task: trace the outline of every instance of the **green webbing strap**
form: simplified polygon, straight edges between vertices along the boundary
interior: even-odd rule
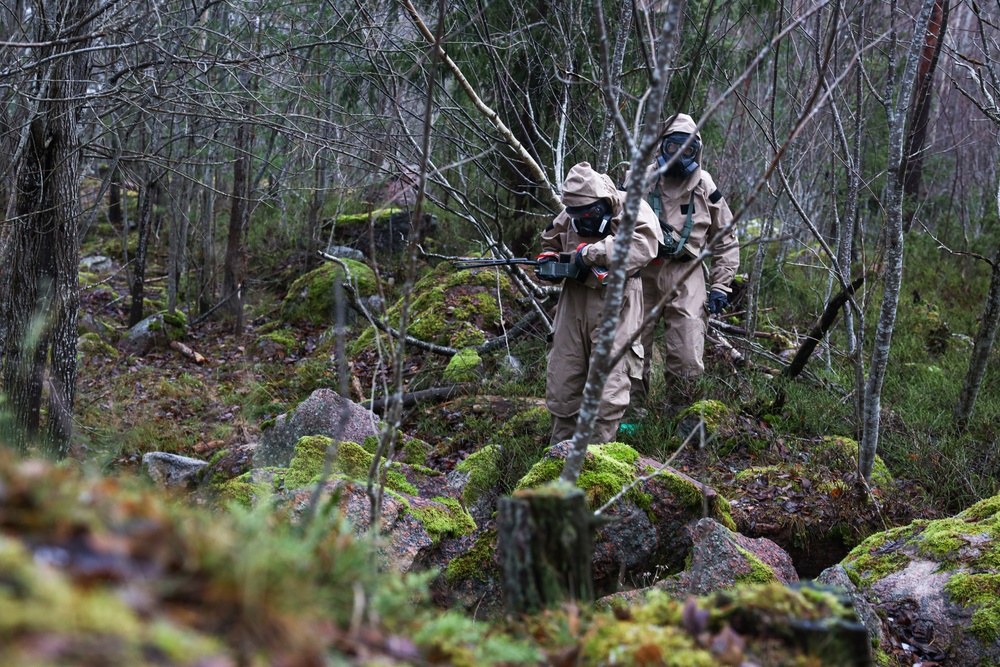
[[[648,203],[655,213],[658,220],[659,220],[662,209],[662,202],[661,197],[658,191],[655,189],[648,194]]]
[[[694,191],[692,189],[689,201],[685,223],[676,249],[673,255],[678,256],[681,252],[688,239],[693,228],[693,213]]]

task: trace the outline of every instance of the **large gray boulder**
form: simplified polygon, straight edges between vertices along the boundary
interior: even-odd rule
[[[362,444],[368,436],[377,436],[379,432],[379,419],[374,413],[329,389],[323,388],[316,390],[293,410],[277,417],[273,424],[264,429],[254,457],[254,467],[272,466],[288,467],[299,439],[306,436],[322,435],[337,441],[348,441]]]
[[[929,521],[921,520],[871,536],[850,552],[840,565],[855,588],[850,590],[859,611],[869,605],[875,612],[867,614],[866,624],[878,623],[879,628],[868,630],[874,639],[881,637],[881,650],[912,663],[938,664],[961,667],[1000,663],[1000,495],[976,504],[952,518]],[[839,583],[840,572],[835,566],[818,577],[823,582]]]
[[[685,528],[690,540],[690,564],[685,570],[665,578],[646,588],[626,592],[612,597],[629,600],[643,597],[649,590],[662,590],[679,600],[691,595],[700,596],[742,585],[772,583],[793,584],[799,581],[790,556],[774,543],[766,538],[749,538],[730,530],[710,517],[688,523]]]
[[[164,312],[160,312],[149,316],[132,327],[118,343],[119,350],[126,355],[142,357],[154,349],[160,349],[169,347],[171,341],[183,339],[186,333],[183,317],[170,315]]]

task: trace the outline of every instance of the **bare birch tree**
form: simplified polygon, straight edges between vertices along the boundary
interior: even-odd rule
[[[905,180],[906,156],[904,152],[907,122],[914,92],[923,41],[920,37],[926,32],[935,0],[923,0],[918,18],[914,22],[904,67],[897,80],[895,73],[898,38],[894,19],[889,56],[889,77],[886,92],[882,101],[888,121],[889,133],[886,178],[884,285],[881,308],[877,323],[864,397],[862,439],[859,449],[859,471],[865,482],[870,484],[880,433],[882,389],[887,369],[899,298],[903,267],[904,224],[903,195]],[[893,1],[891,15],[895,18],[899,6]]]

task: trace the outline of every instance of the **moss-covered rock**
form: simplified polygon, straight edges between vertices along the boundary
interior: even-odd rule
[[[119,349],[126,355],[142,356],[155,348],[167,348],[171,341],[182,341],[187,336],[186,319],[180,315],[171,315],[164,311],[149,316],[131,328],[119,343]]]
[[[451,382],[470,382],[478,379],[482,360],[477,352],[474,348],[464,348],[451,357],[443,375],[445,380]]]
[[[713,433],[717,431],[725,419],[731,415],[731,410],[723,402],[716,400],[699,400],[681,412],[678,416],[678,421],[687,419],[692,421],[703,420],[707,433]]]
[[[254,343],[254,352],[260,356],[267,358],[284,355],[292,352],[296,350],[298,346],[298,342],[291,329],[285,328],[260,335]]]
[[[633,448],[622,443],[609,443],[589,446],[577,485],[586,492],[589,504],[595,509],[601,506],[615,495],[634,483],[639,475],[637,465],[640,456]],[[563,456],[547,456],[534,466],[518,483],[517,489],[537,487],[559,478],[565,462]],[[633,486],[625,493],[641,507],[649,507],[649,495],[643,492],[639,486]]]
[[[344,282],[347,277],[344,270],[339,263],[327,262],[293,282],[281,306],[281,315],[284,320],[290,322],[304,321],[319,325],[332,323],[334,313],[334,281]],[[377,285],[374,272],[365,264],[356,260],[344,259],[349,271],[349,279],[361,298],[377,293]]]
[[[675,600],[662,593],[651,592],[645,602],[630,608],[620,607],[614,615],[602,615],[595,618],[587,630],[581,649],[581,663],[589,665],[667,665],[675,667],[734,665],[742,664],[859,667],[872,664],[867,637],[850,610],[832,593],[804,588],[796,590],[775,584],[742,587],[684,601]]]
[[[1000,495],[981,501],[950,519],[922,520],[871,536],[852,550],[841,563],[852,581],[881,614],[890,609],[902,608],[913,609],[916,618],[923,619],[935,628],[935,642],[947,648],[948,664],[996,664],[1000,659]],[[895,637],[901,630],[891,624],[883,624],[883,632]]]
[[[459,537],[473,532],[477,527],[473,519],[464,509],[456,499],[441,496],[433,498],[433,503],[422,503],[411,499],[409,512],[422,523],[427,532],[435,543],[446,537]]]
[[[445,580],[449,586],[455,586],[464,580],[475,579],[486,581],[496,577],[500,574],[494,557],[496,551],[497,537],[495,529],[488,529],[478,536],[469,550],[455,557],[449,562],[445,571]]]
[[[655,572],[661,576],[680,572],[692,547],[692,540],[686,528],[691,521],[701,518],[706,508],[710,517],[729,528],[734,527],[727,502],[713,490],[677,471],[641,457],[634,449],[620,442],[589,446],[577,484],[586,494],[590,506],[595,509],[604,506],[603,514],[618,520],[599,529],[595,540],[593,570],[597,595],[603,595],[614,590],[623,576],[630,582],[641,582]],[[536,488],[560,477],[569,448],[568,443],[561,443],[548,449],[545,456],[518,482],[518,488]]]
[[[500,303],[507,305],[516,303],[516,293],[507,275],[501,271],[479,269],[455,271],[448,263],[442,263],[418,281],[413,290],[414,297],[410,304],[408,334],[423,341],[445,346],[470,347],[502,334]],[[372,345],[375,333],[370,326],[355,342],[351,349],[352,355],[357,355]],[[399,322],[402,301],[389,308],[386,317],[387,322]]]
[[[118,350],[106,342],[96,333],[85,333],[78,338],[77,345],[77,350],[86,358],[96,358],[117,359],[120,357]]]

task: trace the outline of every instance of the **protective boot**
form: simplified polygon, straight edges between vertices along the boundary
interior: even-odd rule
[[[696,415],[686,415],[680,418],[682,413],[704,397],[699,382],[699,376],[680,377],[668,373],[666,377],[667,398],[664,415],[672,420],[677,420],[674,431],[677,436],[683,438],[687,436],[693,428],[697,426],[699,419]]]

